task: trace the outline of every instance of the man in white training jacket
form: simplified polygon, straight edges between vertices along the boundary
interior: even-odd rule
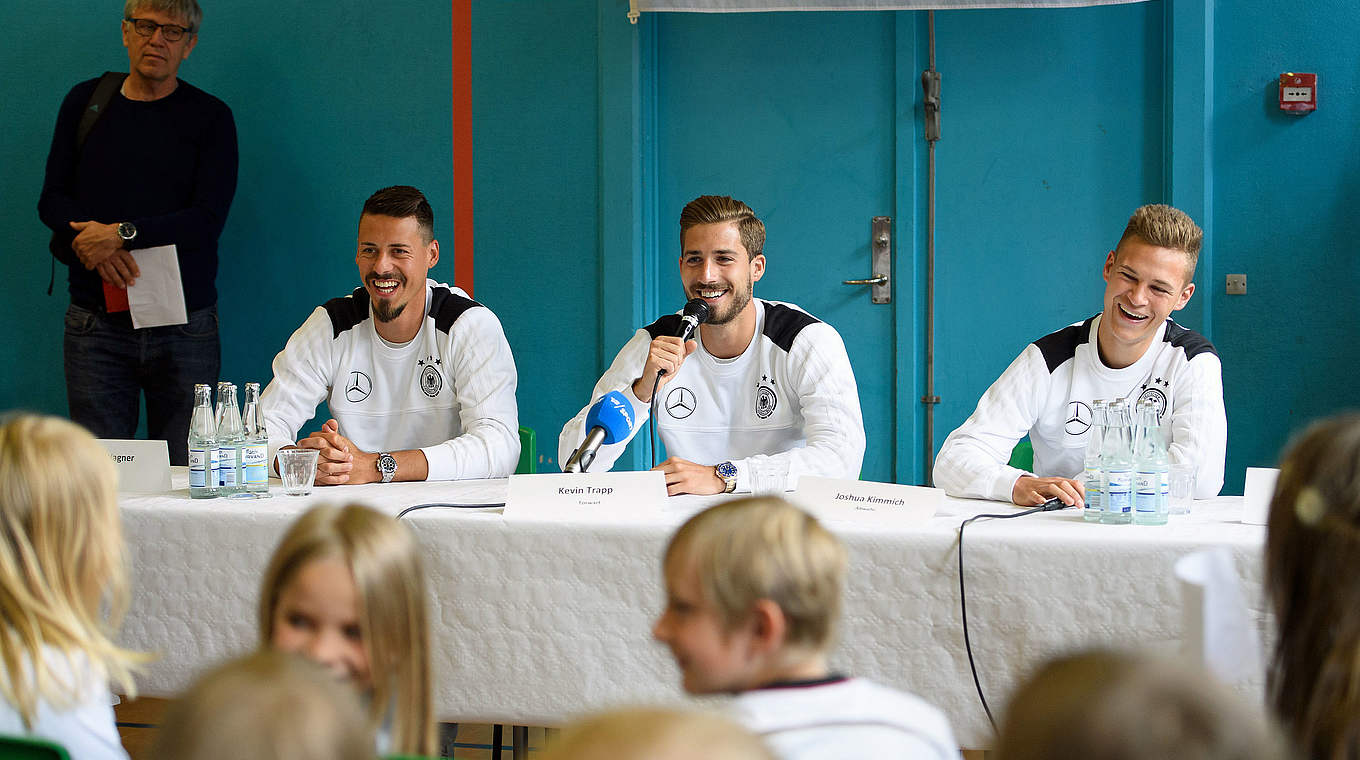
[[[320,451],[316,484],[331,484],[505,477],[515,469],[519,454],[515,363],[496,315],[458,289],[427,278],[439,258],[439,246],[433,235],[433,211],[417,188],[396,186],[380,190],[366,201],[359,222],[356,261],[363,286],[316,309],[273,361],[273,379],[262,395],[271,463],[280,447],[292,446],[300,426],[314,415],[318,403],[325,399],[334,418],[295,445]]]
[[[1143,206],[1134,212],[1115,250],[1108,252],[1102,273],[1106,284],[1103,313],[1031,342],[983,395],[974,413],[945,440],[934,465],[934,483],[954,496],[993,499],[1031,507],[1055,496],[1068,505],[1081,506],[1085,492],[1080,479],[1094,400],[1154,401],[1169,442],[1171,462],[1195,464],[1197,472],[1196,498],[1216,496],[1223,482],[1227,432],[1219,357],[1207,338],[1174,322],[1168,316],[1186,305],[1196,288],[1192,281],[1203,234],[1186,213],[1161,204]],[[1013,446],[1028,433],[1034,448],[1033,473],[1008,466]]]
[[[686,299],[703,298],[711,315],[688,342],[676,337],[681,316],[672,313],[637,331],[594,388],[591,403],[611,391],[621,391],[634,408],[636,421],[628,439],[644,427],[655,390],[658,412],[654,423],[670,457],[655,468],[665,473],[669,495],[794,490],[801,475],[858,478],[866,442],[855,379],[842,341],[836,330],[794,305],[753,298],[753,285],[765,274],[765,227],[746,203],[724,196],[702,196],[686,205],[680,217],[681,237],[680,274]],[[589,404],[563,428],[559,441],[559,461],[565,463],[584,437]],[[627,444],[626,440],[600,448],[591,470],[609,470]]]

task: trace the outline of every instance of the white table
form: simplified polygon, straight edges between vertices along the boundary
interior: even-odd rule
[[[663,702],[683,699],[669,654],[649,634],[662,602],[660,555],[674,526],[714,498],[683,497],[669,501],[666,523],[617,526],[507,523],[497,511],[421,510],[405,517],[424,548],[430,592],[436,712],[441,719],[555,726],[581,713],[627,702]],[[1175,651],[1182,635],[1181,591],[1170,570],[1177,558],[1197,549],[1220,545],[1230,550],[1259,618],[1263,527],[1239,523],[1240,498],[1197,502],[1195,514],[1158,527],[1085,524],[1074,511],[971,524],[965,542],[970,633],[982,683],[998,719],[1009,691],[1038,661],[1074,647],[1137,645]],[[414,503],[501,501],[506,482],[365,485],[317,489],[310,497],[283,497],[275,480],[273,498],[265,500],[189,500],[185,470],[175,470],[176,493],[123,497],[122,512],[132,563],[133,604],[123,628],[122,643],[164,655],[138,682],[149,696],[172,696],[209,665],[255,646],[258,582],[269,556],[288,525],[311,504],[359,502],[393,514]],[[992,735],[972,684],[960,624],[957,561],[957,526],[972,513],[1016,511],[997,503],[949,499],[928,524],[897,530],[831,523],[850,548],[851,564],[841,639],[832,666],[843,673],[867,676],[923,696],[947,712],[963,747],[989,747]]]

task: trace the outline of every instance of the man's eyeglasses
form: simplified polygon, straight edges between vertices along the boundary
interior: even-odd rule
[[[124,20],[131,24],[139,36],[151,38],[157,29],[161,30],[163,38],[168,42],[178,42],[192,31],[184,26],[169,24],[159,24],[151,19],[133,18],[129,17]]]

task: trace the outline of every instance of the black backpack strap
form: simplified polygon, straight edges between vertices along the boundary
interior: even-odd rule
[[[128,73],[107,71],[101,77],[83,111],[75,136],[75,149],[78,157],[90,132],[107,108],[115,93],[119,91]],[[49,284],[46,295],[52,296],[55,278],[55,255],[51,262]]]
[[[81,151],[89,133],[102,115],[111,101],[115,92],[119,91],[127,73],[106,71],[97,84],[84,110],[76,132],[76,148],[77,154]]]

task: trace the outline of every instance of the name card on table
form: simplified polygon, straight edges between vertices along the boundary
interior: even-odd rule
[[[504,516],[507,520],[582,522],[650,522],[663,520],[663,506],[667,497],[664,474],[659,471],[626,472],[541,474],[516,474],[510,476]]]
[[[100,443],[107,449],[118,473],[120,493],[168,492],[172,489],[167,441],[161,440],[100,439]]]
[[[1243,502],[1242,523],[1265,525],[1268,520],[1270,505],[1274,492],[1279,470],[1274,468],[1261,468],[1247,467],[1246,471]]]
[[[934,516],[945,495],[940,489],[875,482],[803,476],[792,496],[793,501],[804,507],[821,520],[900,526],[927,521]]]

